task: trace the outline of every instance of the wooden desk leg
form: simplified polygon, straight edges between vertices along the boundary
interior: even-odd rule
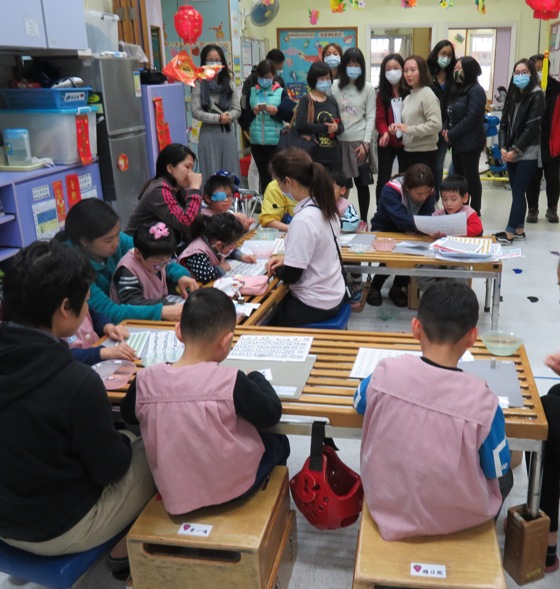
[[[530,453],[531,457],[528,482],[527,503],[527,507],[531,517],[536,519],[538,516],[542,482],[543,464],[542,460],[543,454],[543,441],[539,445],[539,450]]]
[[[502,276],[500,272],[493,280],[492,308],[491,319],[491,329],[497,329],[499,320],[499,308],[501,300],[501,282]]]

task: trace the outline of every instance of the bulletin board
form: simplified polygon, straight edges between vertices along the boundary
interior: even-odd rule
[[[267,51],[266,50],[266,45],[264,40],[254,39],[246,37],[241,37],[242,69],[242,76],[244,81],[251,73],[252,67],[258,65],[259,62],[265,59]]]
[[[311,63],[321,60],[323,47],[331,43],[338,43],[344,51],[348,48],[357,46],[357,27],[335,28],[312,28],[277,28],[277,46],[284,54],[286,59],[282,76],[286,83],[291,97],[296,100],[302,97],[307,91],[306,76]]]

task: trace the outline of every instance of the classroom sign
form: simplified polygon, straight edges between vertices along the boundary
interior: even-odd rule
[[[322,51],[325,46],[331,43],[338,43],[344,52],[347,48],[357,46],[357,27],[350,27],[341,29],[333,28],[314,28],[310,29],[300,28],[291,29],[283,28],[277,28],[277,46],[284,54],[286,58],[282,76],[286,83],[291,98],[297,100],[307,93],[307,73],[311,64],[322,59]]]

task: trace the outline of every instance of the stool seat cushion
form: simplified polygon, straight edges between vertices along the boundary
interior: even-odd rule
[[[301,328],[320,329],[325,329],[342,330],[346,330],[352,313],[350,303],[343,303],[339,311],[335,316],[320,322],[307,324],[300,326]]]
[[[26,581],[40,584],[53,589],[68,589],[94,564],[115,545],[122,535],[122,533],[103,544],[86,551],[69,555],[59,556],[40,556],[13,547],[0,541],[0,571]]]

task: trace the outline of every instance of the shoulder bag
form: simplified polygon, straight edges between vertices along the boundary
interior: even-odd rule
[[[304,149],[311,156],[317,145],[317,139],[311,134],[299,134],[295,126],[296,115],[298,106],[296,106],[292,119],[289,125],[281,131],[277,148],[278,151],[291,147],[298,147]],[[308,94],[307,123],[314,123],[314,102],[311,96]]]

